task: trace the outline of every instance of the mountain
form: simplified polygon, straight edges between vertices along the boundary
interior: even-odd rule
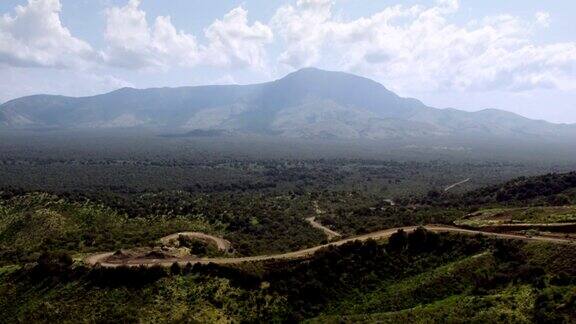
[[[11,129],[63,128],[86,129],[141,127],[195,134],[204,131],[230,133],[264,134],[291,137],[330,138],[364,138],[373,139],[460,136],[477,136],[553,138],[576,139],[576,125],[561,125],[528,119],[512,113],[498,110],[485,110],[477,112],[467,112],[454,109],[438,109],[427,106],[415,99],[400,97],[375,81],[347,73],[325,71],[307,67],[273,82],[251,85],[233,85],[143,89],[125,88],[101,95],[77,98],[47,95],[28,96],[10,101],[0,106],[0,127]]]

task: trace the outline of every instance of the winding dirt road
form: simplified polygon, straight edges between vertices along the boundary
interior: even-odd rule
[[[319,250],[331,246],[339,246],[352,241],[365,241],[371,239],[378,240],[388,238],[400,229],[409,232],[416,230],[417,226],[410,226],[408,227],[392,228],[345,239],[297,251],[279,254],[244,257],[222,258],[171,258],[155,259],[137,258],[117,261],[109,259],[115,252],[108,252],[95,254],[90,256],[85,259],[85,263],[89,265],[94,266],[98,264],[103,267],[136,266],[151,266],[158,265],[168,267],[176,262],[183,266],[188,263],[195,264],[207,264],[211,263],[220,264],[235,264],[249,262],[289,259],[296,259],[309,257]],[[519,235],[500,233],[493,233],[459,228],[440,225],[427,225],[422,227],[431,232],[450,232],[471,235],[483,235],[491,237],[506,239],[517,239],[527,241],[536,241],[547,242],[557,244],[576,244],[576,241],[563,238],[559,238],[535,236],[532,237]]]

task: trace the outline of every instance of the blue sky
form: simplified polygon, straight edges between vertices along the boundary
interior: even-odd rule
[[[310,66],[359,74],[376,80],[403,96],[415,97],[434,107],[451,107],[468,110],[496,108],[512,111],[528,117],[559,122],[576,122],[576,2],[563,0],[539,1],[501,0],[414,0],[406,1],[342,0],[246,1],[156,0],[3,0],[0,4],[0,102],[29,94],[46,93],[79,96],[96,94],[124,86],[149,87],[262,82],[280,77],[301,67]]]

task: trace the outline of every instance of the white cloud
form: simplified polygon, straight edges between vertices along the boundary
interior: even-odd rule
[[[197,62],[199,53],[194,36],[177,30],[172,24],[170,17],[160,16],[156,18],[153,27],[149,26],[146,17],[146,13],[139,8],[140,0],[131,0],[123,7],[110,7],[106,12],[107,21],[105,35],[108,46],[102,55],[107,63],[112,65],[127,68],[139,68],[160,67],[164,68],[174,64],[180,65],[191,66]]]
[[[507,15],[488,17],[464,24],[453,23],[451,17],[460,10],[459,0],[437,0],[433,6],[390,6],[369,16],[346,20],[333,13],[334,0],[297,0],[292,4],[279,7],[268,24],[249,20],[248,13],[242,6],[235,8],[203,29],[205,41],[199,41],[193,34],[176,29],[169,16],[148,17],[140,7],[141,0],[125,0],[125,6],[110,7],[105,11],[106,23],[104,34],[106,45],[96,51],[86,42],[73,36],[60,20],[61,6],[60,0],[28,0],[27,5],[17,6],[13,12],[0,16],[0,67],[28,67],[61,68],[107,74],[115,68],[167,70],[174,67],[190,67],[207,66],[225,69],[224,75],[237,68],[252,68],[259,73],[277,71],[276,65],[292,68],[316,65],[335,70],[346,70],[377,79],[399,91],[411,93],[441,91],[520,91],[549,88],[572,91],[576,88],[576,42],[538,44],[533,40],[532,32],[550,26],[550,13],[538,11],[530,21]],[[266,47],[274,41],[273,46],[282,53],[270,63]],[[92,80],[96,84],[102,84],[101,80]]]
[[[483,91],[495,89],[517,91],[536,88],[576,89],[576,43],[562,43],[546,45],[537,45],[532,42],[530,33],[536,27],[547,23],[548,17],[544,12],[537,15],[537,24],[507,15],[491,17],[466,25],[457,25],[449,22],[450,16],[459,10],[458,0],[441,0],[433,7],[410,6],[392,6],[370,16],[344,22],[332,14],[332,2],[324,0],[299,0],[297,4],[280,7],[272,20],[272,25],[285,42],[285,51],[281,54],[279,61],[294,68],[318,64],[331,68],[357,72],[383,81],[399,90],[422,91],[455,90],[474,90]]]
[[[194,35],[176,30],[169,17],[161,16],[157,17],[152,28],[148,24],[146,14],[140,7],[140,0],[130,0],[125,7],[112,7],[106,11],[107,23],[105,36],[109,46],[102,54],[106,62],[112,65],[135,69],[155,67],[167,68],[173,66],[190,66],[205,65],[223,67],[263,67],[265,60],[265,54],[264,45],[272,41],[273,36],[270,28],[259,22],[248,25],[247,11],[240,7],[234,9],[225,15],[221,20],[217,20],[206,29],[205,33],[208,43],[204,45],[197,43]]]
[[[279,34],[284,38],[286,49],[281,55],[279,59],[280,62],[294,67],[302,67],[311,65],[319,61],[323,42],[327,39],[331,25],[330,21],[332,1],[328,0],[299,0],[296,7],[290,5],[282,7],[278,9],[271,21],[273,28],[278,30]]]
[[[550,14],[547,12],[537,12],[535,15],[536,20],[539,25],[546,28],[550,26]]]
[[[15,15],[4,14],[0,19],[0,64],[25,67],[30,66],[65,68],[74,67],[82,67],[97,57],[89,44],[71,35],[70,31],[61,24],[60,17],[61,5],[59,0],[28,0],[27,5],[15,7]]]
[[[232,67],[256,67],[261,68],[265,66],[266,55],[264,46],[273,40],[273,35],[271,29],[267,26],[257,21],[251,26],[248,23],[248,12],[241,7],[237,7],[225,15],[222,20],[217,20],[204,31],[209,44],[205,50],[205,63],[208,63],[219,66]]]

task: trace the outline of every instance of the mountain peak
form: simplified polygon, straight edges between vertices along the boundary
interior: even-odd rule
[[[327,70],[323,70],[315,67],[304,67],[292,72],[294,73],[298,73],[315,72],[328,72]]]
[[[370,89],[370,91],[385,92],[390,95],[396,95],[389,91],[381,84],[373,80],[354,74],[346,72],[325,70],[313,67],[306,67],[295,71],[276,81],[283,83],[289,83],[303,87],[322,88],[338,88],[338,91],[354,89]]]
[[[366,79],[362,77],[349,73],[337,71],[333,71],[325,70],[314,67],[306,67],[299,69],[290,73],[281,79],[288,79],[298,77],[314,77],[312,76],[321,77],[319,76],[326,77],[330,77],[345,76]]]

